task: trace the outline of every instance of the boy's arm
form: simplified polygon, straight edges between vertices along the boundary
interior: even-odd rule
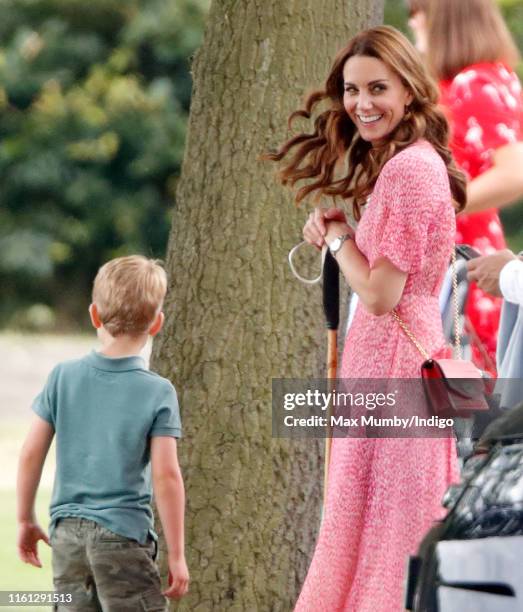
[[[34,510],[34,504],[37,490],[46,456],[54,435],[54,430],[52,425],[37,415],[34,415],[30,429],[21,451],[19,459],[17,481],[17,510],[18,532],[18,553],[21,560],[37,567],[42,567],[38,556],[37,547],[38,540],[42,540],[49,544],[48,536],[40,527],[37,522]]]
[[[168,550],[168,564],[172,582],[164,594],[169,597],[182,597],[188,589],[189,576],[184,555],[184,515],[185,497],[183,481],[177,457],[175,438],[164,436],[152,436],[151,441],[151,459],[154,495]]]

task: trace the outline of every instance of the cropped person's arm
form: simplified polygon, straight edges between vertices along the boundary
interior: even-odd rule
[[[38,555],[37,544],[40,539],[49,544],[48,536],[40,527],[36,519],[34,508],[36,495],[46,457],[54,435],[54,430],[50,423],[35,415],[19,456],[17,480],[17,495],[18,553],[21,560],[37,567],[42,567]]]
[[[464,213],[469,214],[492,208],[501,208],[506,207],[514,203],[523,196],[523,174],[521,170],[523,166],[523,143],[519,142],[505,145],[493,151],[493,166],[488,170],[470,181],[467,188],[467,204]]]
[[[467,262],[467,279],[476,283],[480,289],[495,296],[502,297],[501,282],[503,269],[512,261],[521,263],[510,250],[504,249],[493,254],[475,258]],[[503,295],[506,300],[508,296]]]
[[[152,436],[151,441],[151,458],[154,495],[167,545],[169,570],[171,574],[172,582],[164,594],[169,597],[182,597],[188,589],[189,576],[184,555],[184,518],[185,496],[183,480],[177,457],[176,438],[164,436]]]

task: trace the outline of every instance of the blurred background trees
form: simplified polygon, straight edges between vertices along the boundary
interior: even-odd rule
[[[161,258],[165,251],[177,178],[180,170],[191,90],[190,57],[201,42],[209,0],[52,0],[3,0],[0,32],[0,327],[71,330],[87,324],[85,313],[93,275],[103,260],[135,251]],[[507,22],[523,50],[523,0],[500,0]],[[510,243],[513,249],[523,249],[523,220],[520,207],[514,207],[502,213]],[[387,0],[385,21],[407,32],[404,0]]]
[[[86,321],[85,311],[93,275],[102,262],[114,256],[134,252],[163,257],[174,199],[174,188],[183,153],[185,126],[191,92],[190,57],[201,41],[208,0],[54,0],[4,0],[0,25],[0,282],[2,289],[0,326],[76,328]]]

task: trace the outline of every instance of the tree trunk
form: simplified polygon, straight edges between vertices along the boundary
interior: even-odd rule
[[[215,0],[211,7],[205,39],[193,65],[194,85],[185,157],[177,195],[166,265],[170,279],[164,331],[154,344],[152,367],[175,383],[181,403],[184,436],[178,447],[187,490],[187,557],[191,575],[190,593],[176,608],[196,612],[221,611],[290,611],[306,573],[319,527],[323,472],[323,441],[275,439],[271,434],[271,377],[324,377],[324,332],[320,288],[301,285],[290,273],[286,261],[288,250],[299,240],[306,213],[293,207],[291,193],[280,186],[274,178],[274,163],[258,161],[259,154],[287,138],[286,123],[289,113],[299,106],[308,90],[322,86],[335,53],[358,30],[382,21],[383,0]]]

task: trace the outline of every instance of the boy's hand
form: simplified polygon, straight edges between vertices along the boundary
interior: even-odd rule
[[[46,544],[50,545],[49,539],[47,535],[37,523],[24,522],[19,524],[18,537],[18,553],[21,560],[36,567],[43,567],[38,556],[37,544],[39,540],[43,540]]]
[[[180,559],[168,559],[169,577],[169,588],[162,593],[169,598],[180,598],[186,594],[188,590],[189,580],[189,574],[185,559],[183,557]]]

